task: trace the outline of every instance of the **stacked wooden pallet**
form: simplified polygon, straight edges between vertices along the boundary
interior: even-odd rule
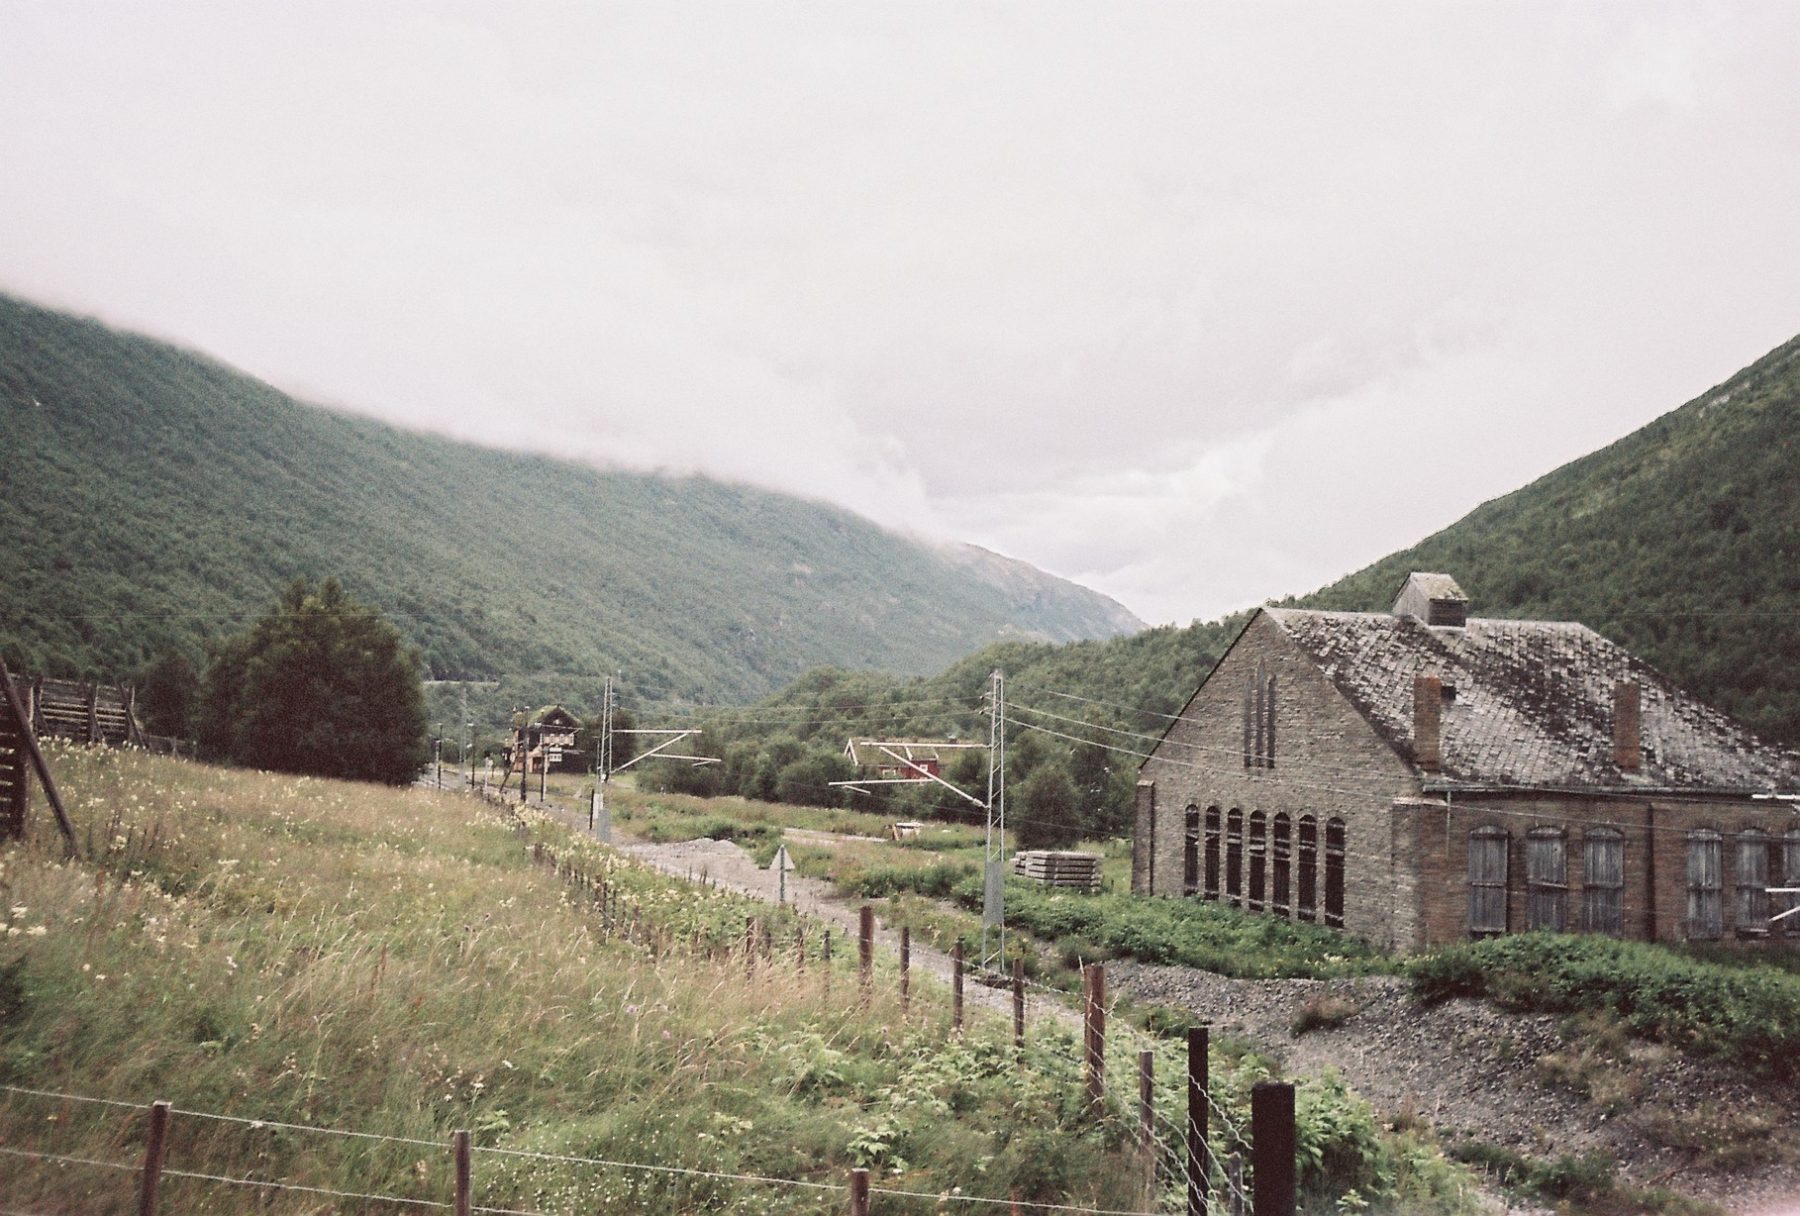
[[[1012,863],[1016,874],[1050,886],[1091,891],[1100,889],[1102,855],[1070,851],[1044,850],[1031,850],[1017,852]]]

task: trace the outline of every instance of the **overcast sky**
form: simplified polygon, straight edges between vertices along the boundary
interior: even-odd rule
[[[901,530],[984,544],[1109,593],[1152,622],[1187,622],[1328,582],[1684,402],[1800,329],[1800,4],[1008,4],[880,4],[163,3],[0,0],[0,287],[185,342],[313,399],[466,438],[639,467],[706,472],[835,501]]]

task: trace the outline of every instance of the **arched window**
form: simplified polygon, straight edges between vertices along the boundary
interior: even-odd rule
[[[1191,895],[1197,890],[1200,877],[1200,857],[1201,835],[1200,812],[1197,806],[1190,805],[1186,808],[1184,826],[1183,873],[1183,895]]]
[[[1216,901],[1220,896],[1221,846],[1221,812],[1217,805],[1207,807],[1205,818],[1205,845],[1203,898]]]
[[[1227,817],[1226,850],[1226,898],[1235,906],[1242,906],[1243,880],[1243,814],[1240,808],[1229,809]]]
[[[1468,855],[1469,933],[1476,937],[1504,934],[1507,930],[1509,835],[1503,828],[1485,825],[1470,832]]]
[[[1285,918],[1291,913],[1291,883],[1290,878],[1292,841],[1290,817],[1284,812],[1278,812],[1273,819],[1273,857],[1272,906],[1275,913]]]
[[[1624,839],[1622,831],[1611,828],[1592,828],[1583,835],[1583,893],[1582,926],[1585,931],[1618,937],[1623,935]]]
[[[1267,848],[1265,813],[1259,810],[1251,813],[1249,820],[1249,857],[1248,896],[1249,908],[1258,911],[1263,910],[1265,903]]]
[[[1555,827],[1539,827],[1529,830],[1526,843],[1527,895],[1527,929],[1563,932],[1566,926],[1567,882],[1567,843],[1565,830]]]
[[[1297,913],[1300,920],[1313,922],[1316,918],[1317,862],[1317,820],[1312,814],[1302,815],[1299,821],[1299,866],[1297,904]]]
[[[1709,940],[1720,938],[1723,929],[1722,908],[1722,836],[1716,829],[1699,828],[1687,832],[1687,880],[1688,902],[1687,930],[1690,939]]]
[[[1736,925],[1739,936],[1765,936],[1769,929],[1769,887],[1771,840],[1766,833],[1756,828],[1738,832],[1736,844]]]
[[[1334,927],[1342,927],[1344,922],[1346,831],[1345,822],[1340,818],[1334,817],[1327,822],[1325,858],[1325,924]]]
[[[1783,887],[1800,887],[1800,827],[1789,827],[1783,835]],[[1787,936],[1800,937],[1800,912],[1796,912],[1780,922]],[[1781,896],[1784,910],[1800,908],[1800,892]]]

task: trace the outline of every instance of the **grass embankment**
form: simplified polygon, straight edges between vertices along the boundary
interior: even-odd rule
[[[1134,1176],[1120,1124],[1084,1122],[1073,1087],[1051,1069],[1016,1069],[989,1033],[948,1041],[937,1009],[921,998],[908,1020],[886,984],[865,1011],[846,972],[827,989],[816,955],[805,973],[697,954],[690,946],[737,939],[746,914],[768,910],[628,866],[599,846],[563,843],[564,861],[608,885],[657,946],[606,936],[589,894],[535,865],[514,831],[467,799],[205,768],[138,754],[68,749],[52,758],[90,858],[66,862],[39,822],[31,842],[0,851],[0,1084],[141,1103],[166,1097],[180,1110],[361,1131],[424,1142],[350,1139],[176,1115],[170,1168],[444,1202],[450,1189],[448,1136],[472,1128],[478,1146],[841,1183],[850,1164],[870,1164],[890,1187],[1033,1197],[1114,1207]],[[508,1157],[477,1152],[478,1204],[552,1212],[607,1210],[829,1211],[843,1194]],[[0,1128],[5,1148],[136,1164],[144,1127],[139,1113],[0,1090]],[[37,1212],[135,1211],[131,1173],[7,1157],[8,1203]],[[321,1211],[319,1196],[168,1178],[164,1211]],[[885,1211],[929,1210],[934,1204],[883,1197]],[[532,831],[553,842],[561,833],[541,822]],[[1073,1057],[1066,1042],[1032,1047]]]
[[[1416,995],[1427,1002],[1462,996],[1490,998],[1503,1007],[1519,1011],[1609,1015],[1631,1033],[1700,1055],[1730,1060],[1751,1070],[1789,1081],[1800,1076],[1800,976],[1781,966],[1750,967],[1689,957],[1662,946],[1599,937],[1541,934],[1514,935],[1438,950],[1409,964]]]

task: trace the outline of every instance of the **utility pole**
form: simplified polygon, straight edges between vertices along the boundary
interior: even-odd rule
[[[1004,890],[1003,886],[1005,839],[1005,741],[1004,676],[1000,669],[991,672],[989,693],[990,729],[986,832],[983,876],[984,890],[981,969],[998,975],[1004,968]]]
[[[465,723],[465,731],[463,751],[463,758],[466,769],[466,786],[471,789],[474,784],[474,772],[472,752],[472,738],[473,722],[468,713],[468,685],[466,680],[460,684],[459,695],[460,717]]]
[[[614,686],[612,676],[607,676],[604,685],[600,732],[595,742],[595,779],[593,797],[590,813],[590,831],[603,843],[611,843],[610,813],[605,800],[605,785],[609,779],[612,766],[612,754],[614,707]]]

